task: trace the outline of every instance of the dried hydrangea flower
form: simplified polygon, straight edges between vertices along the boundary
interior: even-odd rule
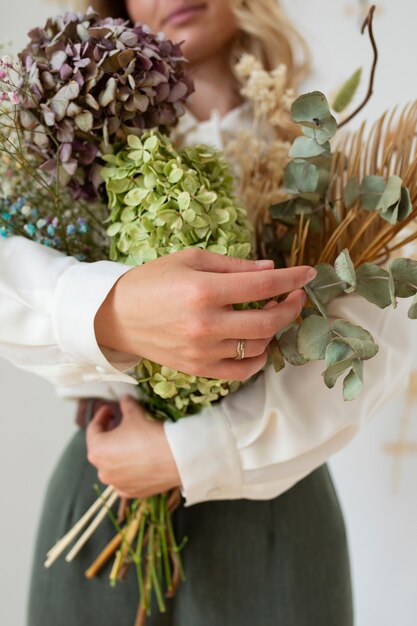
[[[31,150],[43,160],[43,170],[55,175],[58,160],[60,185],[69,184],[74,190],[85,197],[94,197],[101,182],[97,158],[112,151],[130,133],[137,133],[148,128],[173,126],[184,112],[184,102],[193,89],[192,84],[185,71],[185,60],[179,46],[159,35],[151,34],[148,29],[138,24],[132,26],[120,19],[102,18],[90,9],[86,14],[67,13],[63,16],[49,19],[43,28],[36,28],[29,33],[30,43],[19,56],[22,63],[25,83],[20,122]]]
[[[149,130],[141,138],[129,135],[127,143],[117,154],[105,157],[107,164],[102,171],[109,199],[110,217],[107,232],[111,240],[110,259],[132,265],[138,265],[189,247],[197,247],[225,255],[243,258],[251,258],[254,240],[253,227],[245,210],[237,203],[234,193],[234,181],[227,163],[221,154],[214,149],[203,145],[177,150],[167,136]],[[202,406],[207,406],[240,387],[240,382],[190,376],[144,359],[134,370],[142,399],[161,398],[156,415],[175,418],[197,412]],[[264,303],[242,303],[234,308],[260,308]]]

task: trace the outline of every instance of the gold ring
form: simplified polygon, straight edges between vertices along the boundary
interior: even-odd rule
[[[245,340],[243,339],[239,339],[237,345],[237,355],[235,358],[235,360],[240,360],[245,358]]]

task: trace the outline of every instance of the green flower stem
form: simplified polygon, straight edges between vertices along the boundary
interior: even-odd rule
[[[183,570],[182,560],[180,556],[180,551],[183,546],[187,540],[185,537],[182,543],[181,548],[178,545],[176,541],[175,535],[172,524],[172,518],[170,514],[167,514],[167,520],[168,534],[171,546],[170,550],[172,554],[173,559],[177,562],[180,574],[181,580],[186,580],[184,569]]]
[[[172,578],[171,567],[169,557],[168,545],[167,540],[167,517],[169,516],[169,512],[167,508],[167,494],[163,494],[161,497],[160,520],[159,530],[161,539],[162,549],[165,571],[166,582],[169,595],[172,592]]]

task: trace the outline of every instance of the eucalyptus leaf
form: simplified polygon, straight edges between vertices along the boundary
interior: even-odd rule
[[[344,379],[343,384],[343,396],[345,401],[352,401],[358,398],[363,389],[363,380],[357,375],[356,371],[352,368],[348,374]]]
[[[329,153],[330,149],[330,145],[328,142],[323,145],[319,144],[314,138],[310,138],[305,136],[301,136],[296,138],[290,149],[289,154],[290,158],[309,158],[313,157],[318,156],[324,153]]]
[[[294,217],[295,219],[296,197],[276,204],[269,207],[269,212],[271,217],[276,220],[283,221],[287,224],[290,219],[290,224],[295,223]]]
[[[268,354],[275,371],[277,373],[282,370],[285,366],[285,360],[283,356],[277,341],[275,340],[271,341],[268,347]]]
[[[291,109],[292,119],[303,127],[303,131],[306,136],[314,139],[320,144],[326,144],[335,134],[337,130],[337,122],[331,113],[327,99],[323,93],[317,91],[305,94],[297,98],[293,104]]]
[[[284,175],[284,185],[288,193],[294,194],[306,192],[314,192],[317,188],[319,177],[318,169],[312,164],[304,160],[293,160],[287,166]]]
[[[337,338],[333,338],[328,344],[326,348],[325,355],[325,362],[327,366],[333,365],[338,362],[343,361],[349,358],[355,358],[354,352],[350,347],[344,340]]]
[[[405,298],[413,296],[417,293],[417,260],[409,258],[399,258],[393,260],[390,264],[390,269],[395,285],[395,295],[401,298]]]
[[[396,286],[392,272],[391,264],[388,268],[388,284],[391,303],[394,309],[397,308],[398,303],[396,297]]]
[[[316,306],[323,316],[327,317],[327,310],[325,305],[344,293],[344,285],[332,265],[322,263],[315,266],[318,275],[304,287],[305,290],[314,305]]]
[[[298,349],[297,334],[298,329],[297,325],[293,325],[291,328],[282,334],[278,341],[279,347],[284,358],[291,364],[297,366],[305,364],[308,361],[300,353]]]
[[[411,319],[417,319],[417,293],[416,296],[414,296],[412,303],[408,311],[408,317]]]
[[[391,305],[391,300],[389,286],[389,276],[387,271],[375,264],[368,263],[364,263],[357,269],[356,274],[357,283],[356,284],[355,292],[363,297],[371,303],[376,305],[382,309],[386,308],[387,306]]]
[[[350,179],[344,190],[343,199],[344,197],[344,203],[347,209],[352,208],[359,198],[360,194],[360,189],[359,180],[357,176]]]
[[[378,211],[378,206],[384,194],[386,186],[386,181],[382,176],[371,175],[363,177],[360,187],[360,195],[361,207],[369,211]],[[398,194],[394,197],[393,202],[398,202],[400,198],[400,187],[398,190]]]
[[[325,305],[316,294],[312,288],[308,285],[304,285],[304,289],[311,301],[315,306],[321,314],[323,317],[327,319],[328,315],[327,307]]]
[[[354,292],[356,285],[356,272],[348,250],[346,248],[337,256],[335,263],[335,270],[338,277],[350,286],[343,289],[347,293]]]
[[[344,360],[336,362],[335,364],[329,366],[322,374],[325,383],[328,388],[333,388],[335,385],[338,379],[346,370],[350,368],[355,357],[353,356]]]
[[[365,176],[360,187],[360,196],[362,208],[371,211],[378,211],[381,217],[393,225],[404,219],[410,214],[412,207],[409,191],[402,184],[402,179],[395,175],[388,178],[387,182],[382,176]]]
[[[354,352],[357,357],[361,359],[369,359],[376,355],[379,350],[379,346],[375,343],[371,334],[361,327],[353,324],[345,320],[339,319],[333,323],[333,332],[349,346]]]
[[[298,350],[307,361],[324,359],[327,346],[332,338],[332,332],[326,319],[320,316],[314,315],[309,315],[299,327],[297,338],[297,344]]]

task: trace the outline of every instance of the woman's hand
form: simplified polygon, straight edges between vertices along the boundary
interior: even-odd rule
[[[299,316],[304,302],[304,292],[300,289],[314,277],[314,270],[308,266],[274,270],[272,261],[259,265],[254,261],[237,259],[197,248],[192,248],[164,256],[128,271],[116,283],[97,313],[95,320],[95,333],[99,345],[142,357],[191,375],[230,380],[245,380],[263,368],[267,360],[267,346],[276,333]],[[234,311],[232,304],[268,299],[291,292],[283,303],[270,303],[262,310]],[[246,359],[235,360],[238,339],[246,339]]]
[[[115,429],[107,430],[112,417],[111,407],[103,405],[95,414],[87,428],[86,437],[89,462],[97,468],[99,480],[103,483],[113,485],[121,497],[142,498],[161,493],[180,486],[181,482],[179,473],[166,438],[162,422],[153,421],[146,417],[144,409],[133,397],[126,395],[121,401],[122,421]]]

